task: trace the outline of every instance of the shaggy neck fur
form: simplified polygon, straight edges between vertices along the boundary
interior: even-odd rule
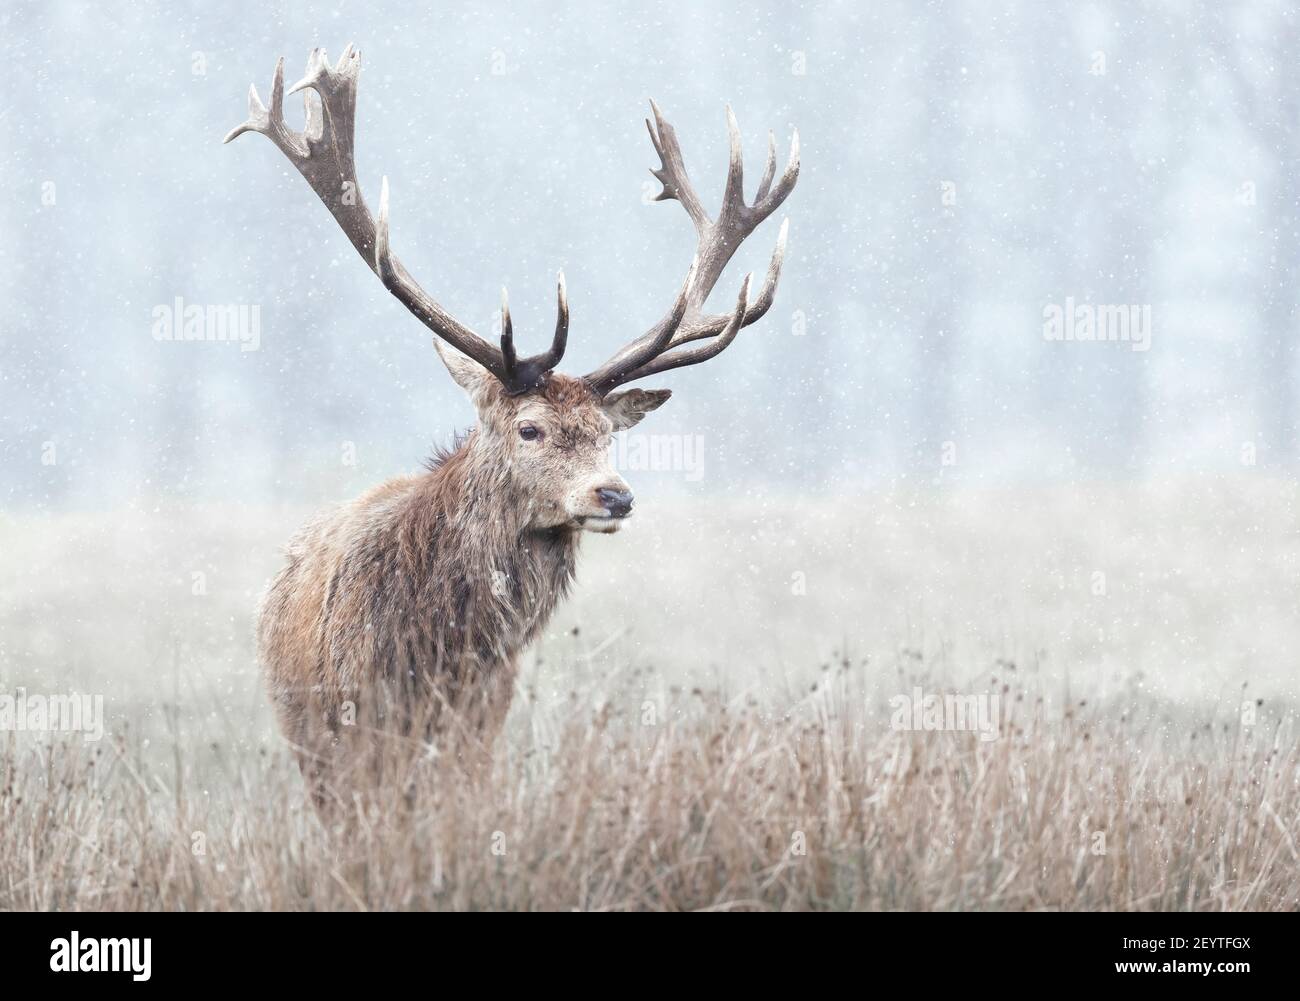
[[[512,480],[510,458],[492,446],[488,437],[476,429],[449,455],[421,477],[402,519],[401,550],[415,561],[415,580],[423,582],[423,590],[451,597],[451,603],[429,602],[439,611],[451,612],[449,639],[458,639],[459,650],[443,649],[439,653],[466,656],[484,665],[513,659],[518,650],[536,637],[570,586],[575,570],[578,532],[566,527],[536,529],[530,522],[532,511],[518,504],[519,491]]]

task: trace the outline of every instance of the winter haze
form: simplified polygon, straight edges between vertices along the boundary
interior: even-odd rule
[[[564,872],[506,899],[385,895],[408,877],[370,875],[367,906],[707,907],[734,897],[770,906],[1296,908],[1294,879],[1279,870],[1300,835],[1293,724],[1300,642],[1297,401],[1300,396],[1300,14],[1290,3],[1175,3],[567,4],[524,11],[491,4],[7,3],[0,171],[0,688],[103,693],[107,732],[153,769],[143,892],[86,856],[87,896],[0,889],[0,906],[169,906],[175,829],[246,830],[269,846],[307,841],[299,871],[272,854],[193,876],[188,907],[353,907],[357,895],[330,880],[328,846],[309,813],[257,813],[303,796],[260,685],[252,641],[254,608],[290,534],[311,512],[408,472],[475,419],[420,324],[382,287],[297,172],[263,136],[220,140],[246,117],[249,83],[267,100],[277,57],[295,82],[312,47],[360,49],[357,180],[372,210],[388,177],[394,251],[429,293],[470,328],[491,336],[506,285],[521,353],[541,351],[554,328],[556,271],[564,270],[573,319],[563,371],[588,372],[666,313],[694,254],[694,229],[679,203],[659,200],[645,120],[653,97],[675,127],[704,207],[716,210],[727,172],[727,105],[740,121],[752,198],[772,130],[780,170],[797,127],[802,168],[794,194],[740,249],[709,302],[727,311],[747,271],[762,279],[783,217],[791,226],[776,303],[719,358],[648,381],[675,394],[616,446],[638,510],[622,534],[584,540],[575,588],[525,662],[502,769],[538,751],[522,811],[579,809],[556,797],[566,775],[602,762],[587,746],[589,717],[656,711],[700,729],[655,736],[710,769],[713,726],[732,755],[699,780],[782,852],[789,826],[748,792],[789,785],[812,815],[833,799],[824,783],[849,776],[883,830],[906,822],[908,794],[885,766],[908,740],[918,768],[952,764],[936,744],[891,730],[889,700],[920,686],[1022,698],[1043,715],[986,753],[1006,756],[989,803],[1018,802],[1021,778],[1097,790],[1098,803],[1064,804],[1049,828],[1009,830],[1007,845],[1059,847],[1040,871],[1072,872],[1077,831],[1114,830],[1148,798],[1176,804],[1170,831],[1226,830],[1245,771],[1210,740],[1261,723],[1291,771],[1269,790],[1271,843],[1196,844],[1178,865],[1149,842],[1142,879],[999,877],[967,885],[931,856],[892,858],[914,896],[901,900],[866,882],[836,898],[738,838],[648,826],[628,834],[619,868],[574,849],[571,859],[609,877],[604,890],[575,900]],[[834,719],[850,766],[815,775],[770,772],[736,747],[803,747],[800,712]],[[666,899],[637,896],[650,835],[668,858],[723,858],[721,883],[667,881]],[[185,307],[232,307],[243,339],[185,339]],[[954,785],[929,822],[961,839],[984,830]],[[1177,806],[1200,753],[1224,798]],[[31,828],[11,825],[0,854],[27,877]],[[1084,697],[1098,736],[1086,749],[1060,721]],[[873,838],[831,810],[821,849]],[[1103,791],[1138,753],[1155,764],[1132,780],[1132,800]],[[85,799],[52,807],[83,832],[103,819]],[[215,797],[153,800],[183,780]],[[748,698],[772,716],[728,730]],[[286,98],[288,124],[303,127],[302,98]],[[405,853],[369,845],[371,866]],[[663,774],[660,793],[698,788]],[[630,774],[650,765],[608,752]]]

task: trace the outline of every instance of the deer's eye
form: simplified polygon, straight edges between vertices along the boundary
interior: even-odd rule
[[[519,436],[526,441],[534,441],[539,440],[543,437],[543,433],[540,428],[533,424],[528,422],[523,422],[518,427]]]

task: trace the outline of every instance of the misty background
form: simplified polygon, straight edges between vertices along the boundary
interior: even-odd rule
[[[613,3],[536,4],[356,2],[93,3],[6,0],[0,97],[0,693],[103,696],[105,744],[0,741],[0,907],[354,907],[339,854],[319,840],[256,662],[254,613],[292,535],[314,511],[412,470],[475,417],[431,347],[432,333],[384,290],[298,172],[263,135],[220,141],[246,118],[249,83],[267,100],[277,57],[295,83],[313,47],[360,49],[357,180],[372,210],[390,179],[393,252],[444,308],[487,337],[507,285],[521,353],[550,343],[558,269],[566,274],[572,318],[564,371],[588,372],[664,315],[690,264],[696,235],[680,203],[659,202],[645,120],[653,96],[675,128],[704,207],[716,212],[726,179],[728,103],[741,124],[751,199],[774,131],[780,167],[797,126],[803,167],[791,197],[744,245],[714,290],[713,311],[732,304],[746,270],[763,277],[783,217],[791,227],[776,303],[717,359],[643,383],[675,392],[618,446],[661,446],[662,469],[623,465],[638,510],[616,537],[583,539],[574,587],[522,656],[497,784],[471,809],[432,810],[419,841],[369,841],[364,907],[419,903],[444,850],[466,907],[527,900],[528,907],[630,905],[655,889],[742,873],[715,897],[731,908],[810,879],[817,907],[867,880],[886,907],[1294,907],[1299,625],[1300,7],[1283,2]],[[970,734],[898,732],[890,705],[922,688],[1002,706],[1006,740],[987,748]],[[257,344],[154,337],[175,303],[257,312]],[[1045,321],[1069,305],[1151,319],[1141,343],[1049,340]],[[510,861],[483,852],[481,835],[513,831]],[[812,834],[813,858],[788,857],[793,823]],[[1113,832],[1110,862],[1084,839]],[[302,128],[302,98],[285,100],[288,124]],[[205,862],[190,832],[212,835]]]
[[[554,325],[554,272],[566,271],[573,317],[565,371],[585,372],[653,323],[669,305],[694,251],[694,231],[678,202],[653,202],[655,157],[643,123],[653,96],[677,129],[692,178],[711,213],[720,200],[727,156],[724,105],[733,106],[744,136],[750,197],[773,129],[782,166],[793,126],[799,129],[803,170],[793,196],[743,247],[715,290],[713,308],[729,303],[745,271],[765,269],[782,216],[792,220],[785,268],[773,310],[712,363],[659,377],[677,395],[635,433],[701,437],[703,474],[649,473],[656,490],[731,491],[765,486],[844,493],[894,484],[1075,482],[1190,473],[1293,470],[1296,457],[1300,40],[1289,4],[1027,3],[646,5],[619,11],[597,2],[521,12],[490,4],[417,6],[393,3],[7,4],[1,19],[9,44],[2,99],[0,499],[10,509],[101,509],[173,499],[323,501],[410,469],[474,415],[430,348],[430,333],[381,287],[299,175],[264,136],[219,142],[245,115],[249,82],[267,99],[277,56],[294,82],[317,44],[335,60],[349,41],[362,52],[357,138],[359,185],[373,208],[384,173],[392,184],[394,249],[426,289],[464,323],[490,334],[501,285],[508,285],[521,351],[539,351]],[[1074,302],[1151,306],[1151,345],[1046,341],[1044,309]],[[259,306],[260,345],[155,340],[153,310],[180,297],[186,304]],[[290,125],[302,127],[301,97],[285,99]]]

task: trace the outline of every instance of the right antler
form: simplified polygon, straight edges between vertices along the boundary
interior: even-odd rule
[[[677,199],[682,204],[697,230],[697,252],[679,295],[667,316],[642,336],[633,341],[584,379],[602,396],[618,385],[675,368],[696,364],[716,356],[732,342],[739,330],[763,316],[772,304],[781,269],[789,221],[782,224],[763,288],[755,302],[748,302],[749,276],[744,280],[735,310],[728,314],[704,314],[703,307],[727,263],[744,239],[783,203],[795,185],[799,171],[798,131],[793,134],[787,167],[773,188],[776,165],[775,137],[770,133],[766,168],[751,206],[743,196],[743,159],[739,129],[731,109],[727,108],[730,154],[728,174],[721,208],[715,221],[709,218],[689,179],[675,131],[652,100],[655,123],[645,122],[662,167],[651,171],[664,187],[655,200]],[[673,351],[689,342],[710,337],[716,338],[705,345]]]
[[[249,119],[226,135],[225,143],[250,130],[267,136],[295,166],[329,210],[361,256],[383,282],[386,288],[434,333],[490,371],[513,396],[537,387],[560,360],[566,348],[569,315],[563,273],[558,278],[558,319],[551,347],[546,352],[522,359],[516,356],[509,310],[503,291],[501,344],[498,348],[455,319],[424,291],[391,252],[389,245],[387,177],[382,182],[378,222],[372,217],[362,197],[356,177],[354,151],[356,96],[360,67],[360,56],[350,44],[333,68],[320,47],[311,52],[305,77],[287,92],[314,90],[319,97],[319,105],[305,92],[306,127],[302,135],[287,128],[283,117],[283,57],[277,62],[269,109],[263,105],[254,86],[249,89]]]

